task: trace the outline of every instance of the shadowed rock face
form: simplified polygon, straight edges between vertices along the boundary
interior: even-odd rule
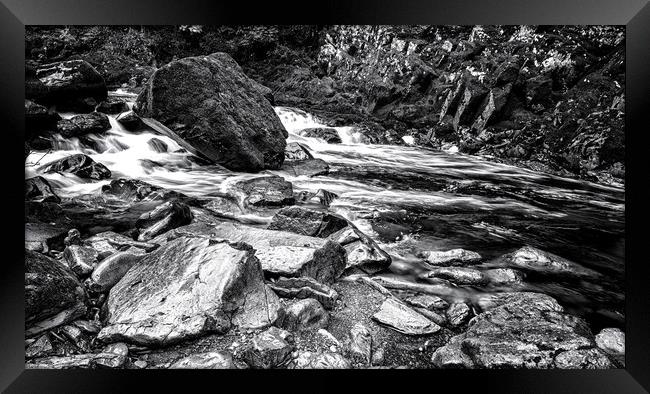
[[[25,250],[25,313],[26,335],[30,336],[73,320],[86,312],[86,295],[81,284],[75,276],[72,271],[59,262],[39,253]]]
[[[153,118],[162,123],[208,158],[231,170],[255,172],[265,169],[279,169],[284,159],[287,133],[272,107],[259,91],[256,84],[244,74],[238,64],[225,53],[215,53],[208,56],[191,57],[173,61],[159,69],[154,73],[145,89],[138,99],[134,109],[141,117]]]
[[[183,237],[172,241],[146,256],[123,277],[110,291],[108,301],[108,324],[100,333],[98,338],[110,342],[121,340],[146,345],[165,345],[211,332],[226,332],[232,325],[244,328],[258,328],[270,325],[277,319],[279,300],[264,284],[261,266],[252,249],[245,244],[214,241],[204,238]]]

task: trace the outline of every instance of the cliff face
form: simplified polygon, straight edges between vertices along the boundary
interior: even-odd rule
[[[373,143],[403,144],[402,136],[411,136],[417,144],[438,148],[455,145],[463,152],[482,155],[539,170],[604,182],[624,182],[624,28],[608,26],[579,27],[567,26],[238,26],[219,27],[199,26],[165,27],[29,27],[26,31],[26,55],[28,66],[54,61],[81,58],[92,64],[104,77],[108,85],[140,88],[156,68],[174,59],[219,51],[229,53],[242,67],[246,74],[272,90],[275,104],[298,107],[316,114],[332,125],[357,125]]]

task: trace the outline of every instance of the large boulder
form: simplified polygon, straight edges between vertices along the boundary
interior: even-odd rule
[[[92,112],[94,113],[77,115],[71,118],[60,120],[57,124],[57,130],[63,137],[67,138],[83,136],[89,134],[99,134],[105,132],[111,128],[110,122],[108,118],[105,114],[97,112]]]
[[[56,105],[58,110],[81,110],[81,112],[91,112],[95,106],[85,102],[92,100],[95,104],[107,98],[107,88],[103,77],[87,62],[83,60],[69,60],[61,62],[43,65],[36,70],[36,79],[26,85],[26,98],[34,99],[41,103]]]
[[[43,166],[42,171],[47,173],[52,172],[56,172],[71,173],[81,178],[85,178],[89,179],[98,180],[106,179],[111,177],[111,171],[102,164],[96,162],[91,158],[83,154],[75,154]]]
[[[437,367],[494,368],[567,368],[571,363],[571,359],[575,359],[574,368],[581,368],[583,357],[565,353],[583,349],[595,349],[594,337],[586,323],[580,318],[566,314],[557,301],[547,295],[535,293],[500,293],[481,305],[485,311],[472,319],[466,332],[455,337],[446,345],[436,350],[433,354],[432,360]]]
[[[108,324],[100,332],[98,338],[107,342],[124,341],[147,345],[165,345],[212,332],[225,332],[233,325],[242,328],[261,328],[273,324],[278,317],[279,299],[265,284],[260,263],[251,247],[242,243],[231,243],[196,237],[181,237],[148,254],[123,277],[110,291],[108,299]]]
[[[81,284],[72,271],[56,260],[36,252],[25,250],[25,316],[26,336],[32,336],[51,328],[70,322],[86,313],[86,294]]]
[[[346,265],[346,251],[340,244],[326,239],[304,236],[281,231],[266,230],[229,222],[223,222],[215,225],[204,223],[195,223],[172,230],[151,241],[161,243],[186,235],[206,237],[250,244],[254,249],[264,271],[269,277],[295,277],[306,276],[327,284],[331,283],[341,275]]]
[[[138,98],[134,109],[140,116],[155,119],[163,124],[209,159],[231,170],[256,172],[265,169],[278,169],[283,164],[287,133],[271,105],[262,95],[254,82],[245,75],[238,64],[226,53],[215,53],[208,56],[190,57],[174,61],[158,69],[151,77],[145,88]]]

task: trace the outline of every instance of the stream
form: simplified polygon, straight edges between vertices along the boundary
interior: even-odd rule
[[[148,131],[129,133],[109,114],[112,129],[103,134],[86,136],[84,141],[57,136],[52,152],[35,151],[26,159],[25,178],[40,175],[48,179],[59,196],[65,199],[100,194],[102,186],[111,182],[85,180],[71,174],[40,173],[38,168],[74,153],[83,153],[112,170],[112,180],[120,177],[140,179],[154,185],[204,199],[224,193],[231,182],[267,174],[280,175],[293,184],[294,193],[324,189],[338,195],[329,209],[349,219],[391,255],[393,262],[389,269],[379,275],[389,279],[417,283],[423,281],[417,277],[428,269],[418,254],[423,251],[462,248],[480,253],[485,259],[478,269],[498,266],[497,257],[528,245],[559,255],[599,274],[590,278],[564,277],[543,272],[527,273],[523,283],[510,286],[456,286],[454,291],[442,298],[473,299],[487,293],[510,291],[539,291],[553,296],[571,313],[584,317],[596,332],[605,327],[624,327],[625,189],[544,174],[459,153],[455,150],[437,151],[407,144],[403,145],[364,145],[359,133],[352,127],[336,127],[343,144],[328,144],[323,141],[298,135],[299,130],[310,127],[325,127],[318,119],[298,109],[276,106],[276,112],[289,133],[288,142],[299,142],[309,147],[313,156],[325,160],[330,166],[329,176],[295,177],[281,170],[253,174],[232,172],[219,166],[202,164],[170,138]],[[157,152],[148,142],[155,137],[167,144],[167,152]],[[111,95],[126,98],[132,106],[135,96],[114,91]],[[270,211],[267,216],[259,218],[264,223],[273,215]],[[64,112],[64,118],[76,115]]]

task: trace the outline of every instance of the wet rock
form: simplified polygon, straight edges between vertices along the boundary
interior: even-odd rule
[[[370,363],[372,358],[372,335],[368,327],[361,323],[356,323],[350,331],[350,351],[353,356],[360,359],[366,365]]]
[[[311,192],[305,191],[300,192],[297,198],[297,202],[304,203],[317,203],[322,205],[328,207],[334,199],[339,198],[336,194],[323,189],[320,189],[315,192]]]
[[[306,351],[300,353],[292,365],[292,368],[299,369],[350,369],[351,367],[350,362],[346,359],[341,354],[327,351],[318,353]]]
[[[89,350],[89,346],[87,340],[86,342],[85,336],[81,329],[73,325],[65,325],[58,330],[61,335],[66,338],[78,348],[80,349]]]
[[[481,271],[475,269],[463,267],[440,267],[425,273],[423,277],[430,278],[439,278],[448,280],[459,285],[478,285],[486,282],[486,278]]]
[[[233,191],[242,197],[245,205],[257,207],[266,206],[281,206],[292,205],[295,201],[293,194],[292,184],[284,180],[284,178],[275,175],[271,176],[261,177],[240,181],[232,185]]]
[[[108,101],[103,101],[96,107],[96,111],[101,113],[108,114],[119,114],[130,110],[126,102],[120,100],[114,99],[109,99]]]
[[[143,258],[143,254],[139,254],[125,251],[123,252],[118,252],[107,257],[98,264],[92,273],[89,284],[89,287],[92,291],[100,293],[108,291],[123,278],[126,273]]]
[[[67,232],[67,228],[55,224],[41,223],[25,223],[25,248],[29,250],[46,253],[51,250],[63,250],[63,242]]]
[[[268,227],[269,230],[276,230],[292,232],[298,234],[311,236],[315,237],[326,238],[332,234],[348,226],[348,221],[344,218],[338,215],[327,212],[314,210],[296,206],[291,206],[280,209],[274,216]]]
[[[301,299],[308,298],[312,298],[318,300],[326,309],[330,309],[334,308],[338,294],[331,288],[309,277],[300,277],[296,278],[281,278],[267,285],[279,296],[285,298],[297,298]]]
[[[308,128],[298,131],[298,134],[304,137],[315,138],[325,140],[328,144],[343,143],[336,129],[323,127],[321,128]]]
[[[431,310],[419,307],[414,307],[413,309],[417,312],[424,316],[435,323],[441,326],[446,324],[447,320],[445,316]]]
[[[292,338],[290,333],[276,327],[270,327],[265,331],[255,336],[252,341],[251,345],[246,351],[244,356],[247,363],[253,368],[264,369],[274,368],[286,362],[290,357],[293,347],[290,343]]]
[[[233,325],[243,328],[260,328],[272,324],[278,317],[279,301],[273,292],[264,285],[261,266],[252,248],[242,243],[231,243],[191,237],[180,237],[149,253],[122,278],[110,291],[107,303],[109,320],[97,338],[109,342],[122,340],[144,345],[164,345],[213,332],[225,332]]]
[[[415,311],[404,304],[392,298],[387,298],[381,306],[379,311],[373,315],[373,319],[401,333],[409,335],[423,335],[436,333],[440,330],[439,326]]]
[[[110,184],[102,186],[102,193],[116,197],[126,202],[145,201],[164,201],[173,198],[184,199],[188,197],[177,192],[161,188],[140,180],[120,178],[121,179],[112,180]]]
[[[86,294],[81,284],[72,272],[60,262],[39,253],[25,250],[25,316],[26,336],[32,336],[51,328],[67,323],[83,315],[86,311]]]
[[[50,339],[47,334],[41,336],[35,341],[26,348],[25,353],[25,357],[28,359],[48,356],[54,354],[55,350]]]
[[[505,293],[493,298],[491,305],[485,305],[488,310],[474,317],[466,332],[455,337],[446,345],[436,350],[432,359],[435,365],[440,367],[460,364],[467,368],[549,368],[554,366],[555,356],[564,351],[594,348],[594,338],[585,322],[581,319],[564,313],[562,308],[553,298],[543,294],[533,293]]]
[[[513,269],[505,268],[498,268],[496,269],[491,269],[483,271],[484,276],[490,284],[497,285],[504,285],[521,283],[524,279],[524,275],[519,271]]]
[[[283,328],[290,331],[295,331],[314,330],[327,327],[329,323],[329,315],[318,301],[312,298],[307,298],[294,302],[285,308],[281,319],[279,320],[278,325]]]
[[[439,266],[460,265],[473,264],[481,260],[481,256],[477,253],[463,249],[452,249],[447,251],[427,251],[421,253],[425,259],[428,264]]]
[[[511,254],[504,256],[506,264],[530,270],[548,273],[565,274],[569,274],[579,276],[589,276],[594,277],[599,275],[594,271],[586,268],[561,257],[530,246],[526,246],[519,249]]]
[[[595,341],[597,346],[604,351],[610,354],[615,355],[625,355],[625,333],[619,329],[615,328],[605,328],[600,331],[595,337]]]
[[[237,369],[237,368],[233,361],[231,353],[220,351],[211,351],[209,352],[193,354],[182,358],[171,365],[169,369]]]
[[[83,60],[69,60],[67,61],[43,65],[38,68],[35,75],[38,80],[39,84],[26,84],[26,98],[35,98],[38,102],[57,105],[57,109],[65,111],[70,110],[80,110],[84,112],[88,110],[88,106],[82,106],[84,100],[91,99],[96,102],[103,100],[107,97],[107,89],[103,78],[89,63]],[[94,109],[94,104],[90,110]]]
[[[132,239],[123,235],[110,231],[99,233],[85,240],[84,243],[90,246],[97,251],[99,260],[103,260],[107,257],[120,251],[125,251],[130,249],[134,252],[139,249],[143,252],[149,252],[157,248],[160,245],[153,243],[135,241]]]
[[[98,261],[98,253],[92,247],[88,247],[77,245],[71,245],[66,247],[63,253],[63,257],[68,266],[77,276],[82,277],[89,275],[92,272]]]
[[[131,131],[137,131],[142,129],[146,127],[144,123],[141,119],[136,113],[132,111],[121,113],[116,119],[126,130]]]
[[[605,369],[614,368],[614,366],[608,357],[606,353],[599,349],[592,348],[590,349],[581,349],[569,350],[561,353],[555,357],[554,366],[561,369]]]
[[[294,142],[290,142],[292,143],[288,143],[285,149],[285,163],[288,161],[299,161],[313,159],[313,157],[310,153],[308,148],[304,145],[300,143]]]
[[[68,138],[84,136],[88,134],[100,134],[110,129],[111,127],[108,117],[104,114],[97,112],[92,112],[94,113],[77,115],[71,118],[58,121],[57,126],[57,132],[65,138]]]
[[[193,217],[190,207],[179,201],[175,200],[166,202],[158,206],[153,210],[140,216],[136,222],[136,227],[139,232],[138,241],[148,241],[163,233],[175,228],[188,224],[192,221]]]
[[[226,53],[215,53],[208,56],[190,57],[173,61],[155,71],[144,90],[138,97],[134,110],[141,116],[155,119],[169,128],[178,136],[211,160],[231,170],[256,172],[265,169],[279,169],[284,159],[287,133],[271,105],[262,95],[254,82],[245,75],[237,63]]]
[[[150,139],[147,143],[153,150],[159,153],[164,153],[168,151],[168,146],[166,143],[159,139],[154,137]]]
[[[35,177],[26,179],[25,182],[25,199],[29,201],[42,202],[51,202],[58,203],[61,201],[60,197],[55,194],[51,186],[48,181],[44,178],[40,176]]]
[[[461,325],[468,321],[471,311],[468,305],[464,303],[454,303],[447,309],[446,314],[447,318],[450,325],[456,327]]]
[[[346,270],[359,269],[368,274],[373,274],[382,271],[389,267],[392,261],[391,257],[376,244],[376,242],[359,230],[352,224],[348,222],[348,226],[330,235],[328,238],[343,245],[347,253],[347,259]]]
[[[89,157],[83,154],[75,154],[62,159],[58,160],[43,167],[42,171],[47,173],[52,172],[56,172],[71,173],[81,178],[97,180],[107,179],[111,177],[111,171],[102,164],[101,163],[97,163]]]
[[[425,295],[418,295],[409,297],[404,300],[408,303],[413,306],[423,308],[430,310],[439,309],[445,309],[448,307],[448,303],[440,297],[429,295],[423,294]]]
[[[308,159],[310,160],[292,161],[288,161],[283,164],[282,169],[288,172],[293,176],[306,176],[311,177],[321,175],[328,175],[330,167],[324,160],[320,159]]]
[[[172,239],[183,234],[192,235],[198,234],[214,238],[228,240],[232,242],[243,242],[252,246],[256,251],[256,257],[260,260],[263,270],[268,276],[275,277],[283,276],[288,277],[310,277],[322,283],[329,284],[341,275],[346,266],[345,251],[340,244],[324,239],[299,235],[291,233],[256,228],[228,222],[223,222],[215,225],[202,224],[198,223],[176,229],[168,233],[167,239]]]

